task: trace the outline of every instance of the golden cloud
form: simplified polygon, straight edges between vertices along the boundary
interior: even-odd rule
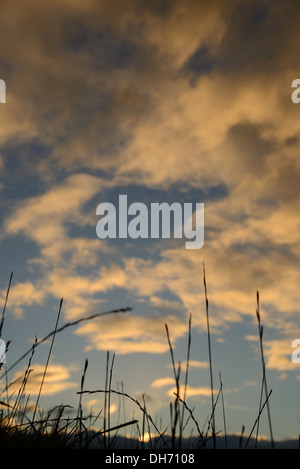
[[[266,367],[270,369],[275,369],[279,371],[287,371],[289,370],[296,371],[299,365],[293,363],[292,358],[292,354],[295,349],[291,347],[292,340],[296,339],[295,334],[290,339],[268,340],[264,342],[266,361]]]
[[[81,225],[85,218],[79,208],[99,190],[99,180],[95,177],[84,174],[77,174],[70,177],[59,186],[54,188],[42,195],[28,200],[22,203],[6,221],[5,226],[6,235],[11,235],[20,233],[24,233],[39,244],[44,245],[48,245],[61,240],[65,240],[65,223],[73,221]]]
[[[78,383],[70,381],[70,373],[67,367],[59,364],[50,364],[47,369],[41,395],[52,395],[65,390],[78,387]],[[25,390],[25,394],[38,395],[44,372],[45,366],[41,364],[36,364],[31,368]],[[23,378],[25,371],[25,367],[24,369],[15,373],[12,379],[12,384],[16,379]],[[20,380],[9,388],[13,391],[18,392],[20,385]]]
[[[204,386],[197,387],[193,387],[188,385],[186,388],[185,394],[186,398],[192,397],[196,397],[200,396],[209,397],[211,396],[211,389],[208,387],[202,387]],[[174,388],[168,390],[168,396],[173,397],[174,397],[174,393],[178,393],[176,387],[172,387]],[[179,395],[181,399],[183,399],[184,393],[184,391],[183,386],[179,388]],[[218,394],[216,390],[214,390],[214,394]]]
[[[165,327],[166,322],[169,328],[170,338],[173,343],[186,334],[186,325],[174,316],[154,317],[142,317],[126,313],[116,317],[109,316],[101,318],[101,322],[91,321],[79,327],[74,333],[86,336],[90,344],[86,349],[107,350],[113,351],[118,354],[141,353],[160,354],[169,351]]]
[[[159,378],[153,381],[151,385],[151,387],[159,388],[167,386],[174,385],[174,378],[164,377],[166,378]]]

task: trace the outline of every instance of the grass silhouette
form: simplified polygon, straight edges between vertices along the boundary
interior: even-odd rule
[[[112,380],[115,354],[110,360],[110,353],[107,351],[105,381],[104,388],[88,390],[84,389],[89,360],[85,360],[78,396],[77,416],[71,418],[69,414],[71,406],[67,405],[57,406],[47,412],[40,409],[39,402],[55,340],[57,334],[84,321],[88,321],[98,317],[130,311],[132,308],[123,308],[100,313],[58,326],[63,303],[61,298],[54,330],[42,339],[38,340],[14,363],[0,375],[6,383],[0,395],[0,449],[24,448],[59,449],[87,449],[91,448],[108,449],[117,448],[120,443],[119,433],[120,429],[131,429],[131,438],[121,442],[126,448],[143,449],[179,449],[187,446],[189,442],[194,449],[217,448],[221,437],[225,440],[225,448],[229,447],[226,429],[226,416],[221,375],[219,372],[220,384],[218,394],[214,396],[213,379],[213,365],[209,324],[209,306],[204,265],[203,276],[206,311],[210,379],[211,383],[211,413],[206,424],[206,428],[202,429],[187,401],[187,391],[190,359],[192,316],[189,317],[188,330],[187,358],[184,373],[183,385],[181,387],[181,365],[175,363],[174,350],[170,339],[169,326],[165,323],[166,337],[169,346],[175,385],[174,399],[170,403],[170,424],[164,428],[160,427],[147,410],[145,396],[142,397],[142,402],[131,396],[122,389],[112,389]],[[258,445],[260,417],[266,408],[269,422],[271,448],[275,448],[272,428],[269,401],[272,390],[268,391],[263,349],[263,328],[261,321],[259,302],[259,294],[257,291],[257,304],[256,308],[262,367],[262,381],[258,413],[247,439],[244,435],[244,426],[239,439],[239,448],[249,448],[250,441],[254,442],[254,448]],[[26,387],[32,368],[32,362],[36,348],[51,337],[50,347],[33,412],[29,407],[29,397],[26,393]],[[91,414],[84,416],[82,406],[82,397],[87,394],[101,394],[104,398],[104,408],[96,415]],[[123,420],[116,425],[111,424],[111,398],[115,395],[122,401],[124,413]],[[22,377],[10,383],[7,382],[8,372],[28,356],[28,365]],[[224,433],[217,433],[215,425],[215,411],[219,404],[222,410]],[[125,408],[128,401],[136,407],[140,417],[127,420],[125,414]],[[0,324],[0,338],[2,332],[12,277],[11,273]],[[188,421],[193,422],[197,431],[197,436],[189,439],[185,432]],[[11,386],[16,386],[17,380],[19,388],[16,396],[10,393]],[[147,442],[144,434],[148,434]],[[121,413],[119,408],[119,418]]]

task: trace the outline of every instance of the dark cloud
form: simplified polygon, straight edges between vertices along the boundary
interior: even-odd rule
[[[285,67],[295,67],[295,46],[297,42],[295,38],[296,27],[295,20],[299,15],[300,4],[292,0],[283,3],[279,0],[250,1],[246,0],[223,9],[221,13],[226,23],[226,27],[221,39],[217,44],[209,41],[200,44],[187,60],[183,68],[184,72],[196,78],[204,74],[215,73],[234,73],[239,76],[246,75],[266,75],[266,80],[270,79],[270,74]]]
[[[260,129],[256,126],[246,122],[242,122],[229,129],[227,137],[224,143],[224,148],[233,155],[232,164],[232,169],[242,178],[249,173],[257,177],[261,176],[266,170],[265,164],[267,155],[271,153],[273,149],[272,142],[265,140],[261,135],[262,128]]]

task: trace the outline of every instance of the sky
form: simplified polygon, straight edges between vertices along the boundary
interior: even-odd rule
[[[300,414],[299,402],[300,364],[292,362],[292,341],[300,337],[300,190],[300,162],[299,158],[300,108],[291,98],[293,80],[299,78],[299,2],[295,0],[229,1],[155,0],[55,0],[43,3],[37,0],[2,0],[0,22],[0,77],[6,83],[6,102],[0,105],[0,300],[4,304],[9,278],[13,274],[1,337],[10,343],[7,355],[8,380],[14,381],[26,368],[29,356],[12,367],[37,338],[43,338],[54,329],[60,302],[63,297],[59,326],[103,312],[130,309],[81,322],[56,334],[40,404],[46,410],[62,403],[77,407],[83,365],[88,358],[85,390],[104,389],[107,354],[114,356],[112,386],[140,400],[144,394],[150,414],[169,425],[169,404],[174,398],[174,378],[165,324],[169,331],[176,363],[181,362],[183,379],[188,347],[189,317],[192,327],[187,402],[203,428],[211,410],[210,379],[203,268],[204,264],[208,296],[214,390],[217,396],[222,375],[227,432],[249,434],[258,414],[262,375],[256,307],[258,290],[268,388],[273,391],[269,401],[274,439],[298,438]],[[198,249],[186,249],[183,238],[98,238],[96,206],[105,202],[118,207],[119,195],[127,195],[128,204],[139,202],[149,207],[153,203],[204,204],[204,245]],[[31,401],[35,402],[50,343],[49,339],[35,350],[28,390]],[[103,394],[84,395],[82,403],[85,412],[102,410]],[[219,403],[216,410],[216,431],[225,432]],[[261,421],[261,435],[270,438],[266,410]],[[137,408],[126,403],[126,412],[142,419]]]

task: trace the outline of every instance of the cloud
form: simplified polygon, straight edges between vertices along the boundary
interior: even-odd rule
[[[298,364],[293,362],[292,354],[296,351],[296,348],[292,346],[292,342],[300,336],[300,330],[296,323],[295,325],[289,321],[285,326],[283,324],[281,334],[280,336],[277,330],[277,338],[269,338],[270,334],[264,330],[263,337],[263,350],[266,367],[266,369],[272,369],[280,372],[280,379],[286,379],[288,371],[297,371]],[[261,355],[258,336],[247,335],[246,339],[253,343],[254,348],[258,358]]]
[[[201,369],[210,367],[209,366],[209,362],[206,361],[190,360],[188,362],[188,368],[190,369],[197,368],[201,368]],[[187,361],[181,361],[180,364],[181,370],[186,370],[187,365]],[[170,364],[167,366],[171,368],[174,366],[171,364]]]
[[[194,387],[189,385],[185,386],[181,385],[179,387],[179,395],[182,400],[185,394],[186,398],[192,397],[203,396],[211,396],[211,388],[203,386],[198,387]],[[166,377],[162,377],[164,378],[159,378],[155,380],[151,383],[151,387],[155,388],[159,388],[168,387],[167,395],[173,398],[175,393],[177,393],[177,389],[174,383],[174,378]],[[214,393],[218,393],[215,390]]]
[[[208,387],[202,387],[204,386],[197,387],[193,387],[188,385],[186,389],[186,393],[185,394],[186,398],[196,397],[200,396],[209,397],[211,396],[211,389]],[[174,393],[177,393],[176,387],[171,388],[173,389],[169,389],[168,393],[167,393],[169,397],[174,397]],[[184,395],[184,390],[182,386],[179,389],[179,395],[182,400]],[[218,394],[216,390],[214,390],[214,394]]]
[[[182,304],[178,301],[173,301],[164,299],[157,296],[151,296],[149,299],[149,300],[155,307],[160,308],[166,308],[170,310],[173,310],[182,308]]]
[[[52,395],[68,389],[79,387],[77,383],[70,381],[70,373],[67,367],[59,364],[49,364],[42,389],[42,395]],[[44,372],[45,366],[41,364],[35,364],[32,368],[29,375],[25,390],[25,393],[32,395],[38,395]],[[14,374],[12,380],[12,384],[16,379],[23,378],[26,369],[24,369]],[[20,380],[9,388],[13,391],[18,392],[20,385]]]
[[[83,174],[77,174],[68,177],[66,181],[58,186],[54,187],[44,194],[19,203],[19,207],[15,210],[13,214],[6,219],[5,226],[6,235],[12,235],[24,233],[39,244],[43,246],[58,242],[65,239],[66,233],[66,224],[71,222],[81,225],[86,223],[85,215],[79,211],[86,201],[90,199],[99,189],[99,181],[97,178]]]
[[[13,306],[30,306],[34,304],[40,304],[44,301],[44,296],[43,292],[39,290],[38,286],[33,285],[31,282],[27,281],[28,282],[20,282],[11,289],[10,296],[10,300]]]
[[[292,358],[292,354],[295,349],[291,345],[293,339],[281,339],[277,340],[266,340],[264,344],[265,349],[266,363],[266,367],[270,369],[275,369],[279,371],[286,371],[290,370],[293,371],[297,370],[297,364],[293,363]]]
[[[188,365],[189,369],[196,368],[207,368],[209,367],[209,363],[205,361],[189,360]],[[182,362],[181,364],[182,368],[185,368],[187,363],[186,362]]]
[[[248,387],[253,387],[251,386],[255,387],[259,385],[260,384],[256,381],[252,381],[246,380],[244,383],[245,386]]]
[[[101,318],[101,322],[91,321],[76,329],[75,333],[87,337],[89,344],[86,350],[108,350],[113,351],[117,354],[143,353],[156,354],[166,353],[169,349],[166,335],[165,324],[168,323],[171,342],[174,343],[186,334],[186,325],[173,316],[157,317],[142,317],[126,313],[116,317],[109,316]]]
[[[270,81],[269,70],[253,68],[245,72],[241,62],[237,68],[232,59],[235,53],[250,50],[252,60],[262,56],[263,52],[254,36],[241,44],[232,33],[243,36],[244,32],[238,25],[255,26],[253,15],[265,15],[259,26],[266,24],[271,31],[284,28],[281,22],[282,13],[278,7],[270,12],[265,4],[262,13],[256,5],[248,5],[244,8],[235,0],[224,5],[216,0],[209,5],[177,1],[165,8],[126,2],[118,2],[117,12],[112,13],[108,2],[87,2],[87,6],[56,1],[41,10],[36,0],[31,0],[22,14],[12,12],[15,8],[4,2],[4,18],[11,17],[10,25],[3,21],[2,34],[10,38],[4,58],[10,66],[10,92],[12,107],[8,107],[8,117],[15,122],[9,125],[3,121],[3,139],[17,137],[20,142],[36,137],[47,147],[51,147],[50,155],[33,160],[29,167],[42,178],[53,178],[61,168],[69,171],[99,169],[106,170],[114,176],[116,184],[121,180],[152,186],[178,183],[207,186],[223,179],[230,185],[239,175],[239,171],[231,171],[237,164],[239,170],[254,169],[261,153],[245,151],[247,137],[233,132],[243,126],[256,128],[257,136],[251,148],[263,138],[282,142],[299,131],[295,106],[282,116],[286,105],[283,99],[289,92],[285,86],[288,75],[278,67],[277,57],[271,56],[271,66],[277,70]],[[203,70],[191,87],[189,74],[185,75],[189,61],[203,48],[207,48],[210,59],[214,65],[213,70]],[[201,54],[196,67],[190,66],[187,71],[191,74],[201,71]],[[279,46],[277,54],[292,64],[292,52],[285,55]],[[18,37],[22,37],[26,55],[20,53]],[[227,164],[221,174],[218,169],[225,159]],[[12,66],[11,57],[15,58],[18,67]],[[292,37],[292,32],[287,30],[284,37]],[[18,35],[10,34],[14,29],[18,29]],[[241,147],[246,154],[241,158]],[[26,108],[26,118],[22,119]]]
[[[92,399],[86,402],[86,407],[90,410],[96,407],[97,408],[99,404],[98,400],[96,399]]]
[[[174,378],[164,377],[166,378],[159,378],[155,380],[151,383],[151,387],[159,388],[171,385],[175,384],[174,383]]]

